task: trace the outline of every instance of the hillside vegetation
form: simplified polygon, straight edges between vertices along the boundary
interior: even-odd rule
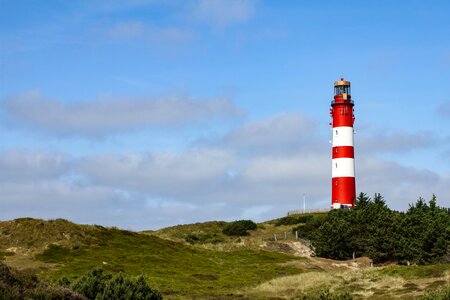
[[[286,266],[282,264],[299,258],[281,253],[247,249],[229,252],[215,251],[193,247],[154,236],[116,229],[96,226],[77,225],[64,220],[47,221],[28,219],[20,219],[13,221],[0,223],[1,241],[1,251],[9,253],[6,259],[11,265],[21,268],[37,266],[41,271],[41,276],[47,280],[54,281],[64,276],[72,282],[94,267],[100,267],[110,272],[123,272],[132,276],[144,275],[145,279],[164,294],[174,297],[184,298],[188,295],[221,295],[236,291],[244,287],[258,284],[276,277],[300,273],[301,269],[291,266]],[[27,241],[28,229],[35,235],[31,242]]]
[[[373,201],[363,194],[358,198],[359,208],[352,210],[289,216],[257,224],[249,221],[223,222],[218,221],[174,226],[156,231],[135,232],[93,225],[80,225],[61,219],[47,221],[27,218],[0,222],[0,260],[4,259],[3,270],[20,280],[9,280],[10,275],[0,277],[0,289],[13,291],[18,299],[26,294],[44,291],[60,300],[63,292],[75,297],[84,297],[86,289],[80,289],[80,283],[104,282],[103,287],[96,292],[99,297],[106,297],[127,288],[134,294],[143,291],[159,291],[165,299],[387,299],[394,298],[405,299],[439,297],[444,300],[450,284],[450,264],[446,263],[448,252],[441,250],[448,246],[448,210],[436,206],[434,197],[428,204],[421,199],[404,214],[389,210],[380,196],[376,195]],[[407,257],[394,256],[409,247],[398,248],[399,233],[407,237],[410,244],[415,250]],[[228,235],[227,228],[234,228],[238,236]],[[315,249],[317,257],[309,246],[311,240]],[[403,227],[412,227],[409,236]],[[407,259],[412,266],[401,265]],[[357,259],[345,260],[352,257],[354,251]],[[245,232],[240,232],[241,225]]]
[[[36,276],[25,272],[20,272],[16,270],[12,269],[2,262],[0,262],[0,299],[4,300],[11,299],[55,299],[78,300],[87,300],[86,298],[64,287],[54,286],[44,282],[39,281]]]

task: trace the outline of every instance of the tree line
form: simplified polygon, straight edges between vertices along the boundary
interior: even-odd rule
[[[360,193],[356,200],[356,209],[348,209],[332,210],[326,215],[310,218],[304,225],[292,229],[312,241],[317,256],[335,259],[349,259],[355,256],[368,256],[376,263],[391,261],[397,261],[405,264],[409,263],[424,264],[440,262],[449,260],[450,232],[450,209],[437,206],[435,194],[428,203],[421,197],[404,212],[395,211],[390,209],[381,195],[376,193],[372,200],[366,193]]]

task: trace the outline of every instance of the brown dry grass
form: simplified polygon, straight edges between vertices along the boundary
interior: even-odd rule
[[[343,280],[326,272],[310,272],[301,274],[283,277],[274,279],[264,283],[252,289],[248,293],[249,296],[261,298],[265,297],[269,298],[274,297],[279,297],[289,299],[293,297],[297,297],[308,291],[317,290],[324,288],[330,288],[342,284]]]
[[[298,297],[305,293],[315,292],[325,288],[335,291],[351,293],[356,299],[413,299],[423,294],[431,289],[450,284],[450,271],[445,272],[439,276],[434,277],[412,278],[389,274],[384,273],[383,270],[390,267],[370,267],[370,260],[366,258],[359,258],[355,260],[343,261],[337,261],[313,257],[308,259],[286,263],[290,265],[296,265],[305,270],[311,270],[310,272],[274,279],[261,284],[247,292],[248,297],[267,299],[273,298],[290,299],[294,297]],[[403,272],[407,274],[408,270],[406,266]],[[423,268],[429,268],[429,266],[423,266]],[[444,266],[436,268],[439,269]]]

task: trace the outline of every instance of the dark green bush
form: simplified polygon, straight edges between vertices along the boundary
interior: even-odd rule
[[[311,215],[291,215],[278,219],[277,222],[276,221],[275,226],[288,225],[293,225],[302,223],[306,223],[309,220],[313,218],[313,216]]]
[[[92,300],[122,299],[123,300],[157,300],[162,299],[161,294],[156,290],[150,287],[141,275],[136,281],[126,277],[121,273],[117,274],[112,278],[111,274],[107,274],[100,268],[95,268],[87,274],[82,277],[73,285],[73,289],[79,293]]]
[[[97,295],[102,294],[105,288],[106,284],[112,277],[110,274],[106,274],[101,268],[94,268],[89,272],[85,275],[78,279],[72,286],[73,290],[83,295],[89,299],[96,299]]]
[[[185,241],[191,244],[196,244],[199,240],[198,236],[194,234],[189,234],[185,236]]]
[[[297,231],[300,237],[304,237],[309,238],[313,232],[315,232],[325,221],[328,215],[324,214],[319,214],[321,215],[312,215],[307,218],[304,225],[301,225],[296,227],[292,230],[295,235],[296,230]]]
[[[209,234],[197,233],[199,234],[190,233],[185,236],[185,241],[191,244],[198,244],[211,243],[215,244],[223,242],[224,240],[216,234]]]
[[[124,274],[120,273],[113,277],[106,285],[102,295],[97,297],[96,300],[122,299],[125,300],[156,300],[163,299],[161,295],[158,291],[153,289],[149,287],[144,278],[141,275],[135,282],[123,276]]]
[[[230,223],[226,225],[222,232],[227,235],[230,236],[245,236],[249,234],[248,231],[251,230],[256,230],[257,226],[253,221],[249,220],[238,220],[240,221],[235,221]]]

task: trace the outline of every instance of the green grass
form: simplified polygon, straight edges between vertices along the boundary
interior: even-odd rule
[[[144,275],[149,284],[163,293],[166,299],[252,299],[274,299],[294,297],[293,289],[303,286],[307,280],[311,281],[317,272],[308,273],[314,270],[321,270],[336,282],[333,286],[333,290],[340,289],[353,293],[358,297],[368,297],[372,299],[384,299],[395,295],[402,299],[410,299],[418,293],[445,285],[450,268],[450,264],[444,264],[420,266],[393,266],[356,270],[349,270],[333,266],[334,261],[315,258],[300,258],[281,253],[295,253],[288,246],[295,242],[291,229],[299,225],[285,225],[275,226],[277,220],[269,221],[258,225],[257,229],[248,236],[238,238],[225,236],[222,231],[228,222],[210,222],[175,226],[159,230],[139,233],[94,225],[78,225],[62,219],[48,221],[25,218],[0,223],[0,255],[8,265],[18,269],[38,273],[40,278],[55,282],[63,276],[69,278],[72,282],[94,267],[101,267],[108,272],[124,272],[130,276]],[[280,291],[267,296],[265,290],[257,290],[271,281]],[[278,283],[292,280],[296,281],[281,288]],[[279,242],[269,242],[276,233]],[[284,232],[291,234],[284,240]],[[189,245],[189,238],[194,240]]]
[[[429,278],[433,278],[445,276],[450,269],[450,264],[436,264],[432,265],[425,265],[403,266],[392,266],[384,268],[378,272],[391,276],[398,276],[402,278],[407,280],[412,279]]]
[[[256,244],[251,247],[232,247],[226,251],[218,251],[187,245],[185,237],[189,235],[197,235],[199,243],[214,243],[214,240],[225,240],[217,246],[236,244],[236,239],[223,236],[222,231],[227,222],[211,222],[176,226],[158,231],[157,235],[170,239],[163,239],[156,236],[154,232],[139,233],[94,225],[80,225],[61,219],[47,221],[27,218],[10,221],[0,222],[0,250],[6,254],[6,249],[14,248],[15,255],[6,257],[7,263],[20,269],[32,269],[43,278],[54,282],[64,275],[73,281],[94,267],[103,267],[106,271],[117,272],[122,271],[131,276],[144,275],[150,284],[165,294],[169,299],[178,298],[201,297],[234,294],[268,280],[281,276],[296,274],[303,271],[298,267],[282,264],[299,258],[275,252],[260,251]]]
[[[223,234],[222,230],[231,222],[217,221],[210,221],[201,223],[187,224],[173,226],[154,231],[142,231],[142,233],[157,236],[166,239],[194,244],[219,243],[228,243],[237,239]],[[255,232],[251,232],[251,236],[263,236],[266,241],[272,238],[275,232],[279,238],[283,240],[284,232],[288,231],[292,237],[291,231],[299,223],[297,222],[292,223],[283,221],[293,219],[303,221],[310,218],[320,218],[326,216],[327,212],[319,212],[317,213],[298,214],[271,220],[258,224],[257,231]]]
[[[49,263],[57,263],[57,268],[42,275],[48,279],[55,280],[63,276],[73,280],[97,265],[108,271],[116,272],[121,271],[134,276],[143,274],[150,284],[165,294],[182,298],[187,296],[202,295],[224,295],[237,292],[241,289],[257,285],[272,278],[300,273],[300,268],[281,264],[297,258],[273,252],[246,250],[226,252],[212,251],[188,246],[183,244],[161,239],[157,237],[140,234],[125,234],[118,230],[111,229],[97,232],[97,244],[74,249],[56,245],[51,246],[41,254],[35,256],[39,260]]]
[[[209,222],[199,223],[179,225],[169,227],[165,228],[155,231],[144,231],[141,233],[157,236],[166,239],[194,244],[216,243],[225,242],[229,240],[226,235],[223,234],[222,231],[228,223],[223,221],[211,221]]]

